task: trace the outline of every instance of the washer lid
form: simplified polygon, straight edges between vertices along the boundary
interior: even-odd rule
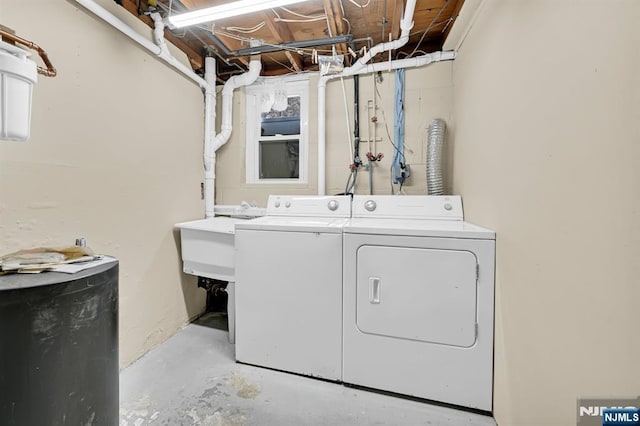
[[[349,220],[345,218],[319,217],[299,217],[277,216],[265,216],[260,218],[236,223],[236,230],[253,230],[272,231],[295,232],[311,232],[334,233],[342,233],[344,227]]]
[[[467,222],[459,221],[435,220],[405,219],[384,219],[362,218],[353,218],[344,228],[344,232],[352,234],[394,235],[405,236],[440,237],[449,238],[495,239],[495,232],[489,229],[483,228]]]

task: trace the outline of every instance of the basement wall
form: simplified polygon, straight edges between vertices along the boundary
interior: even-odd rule
[[[199,195],[202,172],[203,99],[200,89],[190,81],[154,58],[120,33],[69,1],[51,0],[2,0],[2,23],[16,30],[19,35],[40,44],[48,53],[59,74],[54,78],[40,77],[34,88],[31,139],[27,142],[0,141],[0,254],[35,246],[71,246],[77,237],[84,237],[94,251],[115,256],[120,260],[120,364],[124,367],[166,339],[204,309],[204,292],[196,288],[195,278],[181,273],[179,234],[173,230],[173,223],[202,217],[204,207]],[[147,27],[112,1],[104,0],[99,2],[143,34],[152,35]],[[174,50],[174,55],[187,61],[182,53]]]
[[[466,220],[497,230],[497,274],[495,358],[495,416],[500,426],[575,425],[578,397],[637,397],[640,393],[640,341],[636,338],[640,321],[640,183],[640,25],[640,3],[636,1],[514,1],[486,0],[454,63],[454,108],[453,191],[463,196]]]
[[[246,184],[246,131],[244,90],[237,90],[234,102],[233,132],[229,141],[218,153],[216,173],[216,202],[220,204],[237,204],[244,200],[257,202],[264,207],[269,194],[317,194],[317,76],[312,76],[309,81],[309,180],[307,184]],[[405,106],[406,119],[405,132],[406,158],[412,169],[412,175],[403,188],[406,194],[426,194],[426,176],[425,163],[428,123],[435,118],[441,118],[450,123],[453,99],[452,86],[452,62],[448,61],[408,70],[406,74]],[[353,138],[354,95],[353,77],[344,79],[348,110],[345,111],[342,87],[339,79],[331,80],[327,83],[326,96],[326,142],[327,171],[326,176],[326,193],[333,194],[344,192],[353,155],[350,151],[345,113],[349,113],[349,124]],[[378,152],[384,153],[383,161],[373,163],[373,190],[375,194],[390,194],[390,171],[394,150],[387,135],[386,125],[392,138],[394,129],[394,87],[395,71],[381,73],[382,81],[378,86],[379,95],[377,112],[370,115],[377,117]],[[373,75],[360,77],[360,135],[362,140],[367,139],[368,113],[368,100],[374,100]],[[356,192],[362,194],[369,192],[369,172],[361,168],[358,176]],[[366,164],[367,143],[361,141],[360,150],[362,159]],[[218,107],[222,101],[218,98]],[[218,121],[221,113],[219,109]]]

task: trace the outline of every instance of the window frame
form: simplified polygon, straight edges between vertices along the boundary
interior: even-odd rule
[[[246,87],[245,93],[246,113],[246,184],[308,184],[308,136],[309,76],[295,76],[293,77],[278,77],[277,80],[283,81],[287,91],[287,97],[300,96],[300,135],[266,136],[262,137],[260,129],[262,120],[259,100],[275,79],[261,78],[258,82]],[[268,141],[293,139],[298,138],[299,149],[298,170],[298,178],[282,178],[260,179],[260,140]]]

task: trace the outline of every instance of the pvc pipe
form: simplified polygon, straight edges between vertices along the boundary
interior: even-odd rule
[[[205,217],[214,217],[214,205],[215,179],[214,175],[215,159],[215,152],[212,152],[213,142],[215,135],[215,126],[216,108],[215,85],[216,79],[215,74],[216,66],[215,59],[211,57],[205,57],[205,72],[204,76],[207,83],[205,91],[204,137],[204,152],[203,156],[204,172],[204,189],[205,211]]]
[[[325,195],[326,189],[326,117],[325,113],[326,103],[326,85],[329,80],[344,76],[343,73],[320,77],[318,84],[318,188],[318,195]],[[435,52],[422,56],[397,60],[389,62],[381,62],[360,67],[356,72],[358,74],[365,74],[380,71],[403,68],[410,68],[422,66],[435,62],[455,59],[455,51],[446,51],[444,52]]]
[[[154,34],[157,44],[160,49],[159,57],[177,70],[197,83],[205,92],[207,88],[207,82],[196,74],[190,67],[185,65],[172,56],[166,44],[164,37],[164,31],[165,25],[159,13],[152,13],[151,16],[154,22]]]
[[[378,54],[384,52],[397,49],[405,45],[409,41],[410,31],[414,25],[413,18],[416,4],[416,0],[408,0],[404,12],[403,18],[400,23],[401,31],[400,36],[395,40],[384,43],[380,43],[374,46],[359,59],[351,67],[347,68],[342,72],[343,76],[358,74],[361,69],[374,57]]]
[[[124,22],[107,10],[98,4],[93,0],[73,0],[127,36],[147,50],[160,58],[178,71],[198,84],[202,89],[206,89],[206,82],[189,68],[180,62],[171,55],[167,49],[163,51],[162,47],[155,44],[137,32]]]
[[[221,147],[228,142],[232,131],[232,121],[233,93],[236,88],[252,84],[260,74],[261,68],[260,56],[252,56],[250,62],[248,71],[243,74],[231,77],[225,84],[222,91],[222,109],[221,128],[220,133],[214,136],[212,131],[209,131],[205,126],[205,150],[204,157],[205,179],[204,189],[205,205],[205,218],[215,217],[215,169],[216,151]],[[213,114],[212,122],[215,123],[215,103],[214,103],[212,115]],[[207,139],[207,135],[210,135],[210,139]],[[215,80],[215,77],[210,77]]]
[[[260,73],[261,69],[260,55],[256,56],[252,56],[250,62],[248,71],[243,74],[231,77],[225,84],[222,91],[222,114],[221,131],[216,137],[213,143],[213,150],[216,151],[227,142],[231,134],[232,128],[232,101],[233,91],[237,88],[251,84],[256,80]]]
[[[398,39],[387,43],[380,43],[373,47],[354,64],[336,75],[321,77],[318,84],[318,195],[324,195],[326,191],[326,173],[325,169],[326,165],[326,148],[325,144],[326,132],[325,126],[326,122],[325,110],[326,104],[326,82],[331,78],[341,77],[366,73],[371,71],[362,71],[368,68],[366,64],[376,55],[382,52],[387,51],[401,47],[407,43],[409,39],[410,31],[413,26],[413,17],[417,0],[408,0],[405,9],[403,17],[400,23],[401,33]]]

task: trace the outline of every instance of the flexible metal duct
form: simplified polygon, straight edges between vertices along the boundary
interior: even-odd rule
[[[435,119],[431,121],[428,130],[428,140],[426,166],[427,190],[428,195],[444,195],[444,186],[442,168],[442,156],[446,126],[444,121],[440,119]]]

